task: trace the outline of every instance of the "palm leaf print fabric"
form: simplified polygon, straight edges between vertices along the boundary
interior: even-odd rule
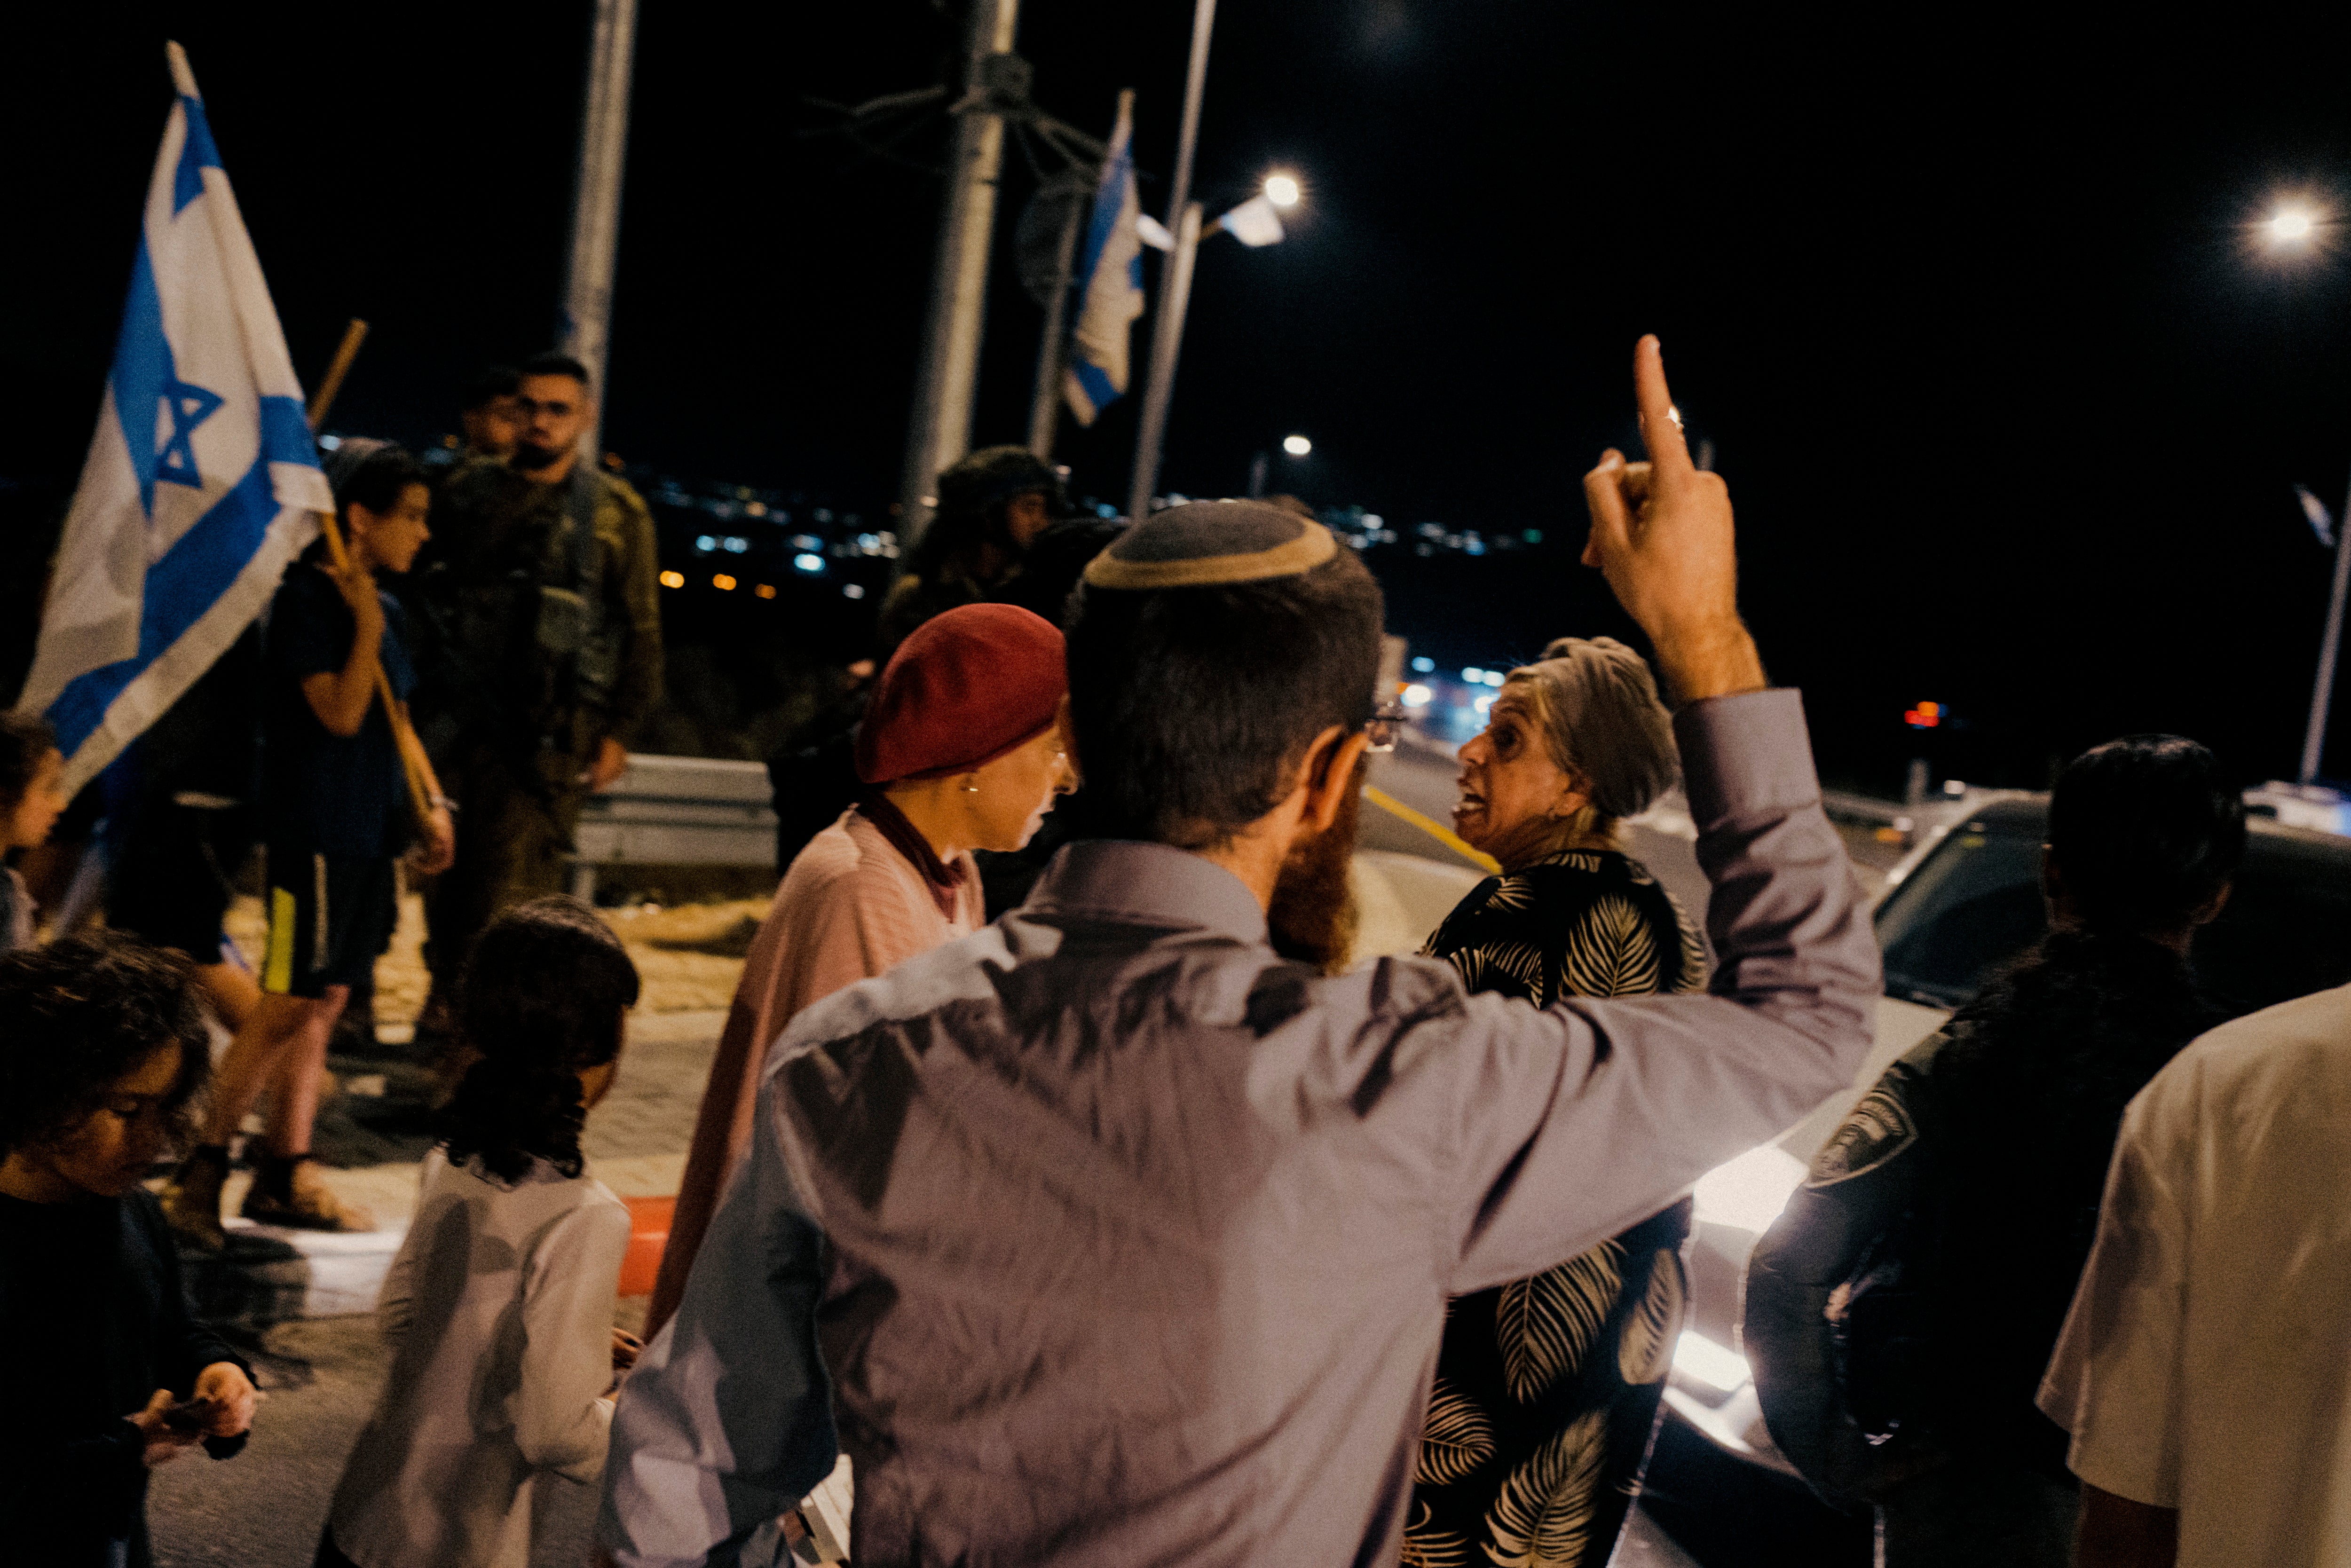
[[[1687,1200],[1541,1274],[1450,1301],[1406,1527],[1403,1563],[1411,1568],[1500,1564],[1505,1568],[1603,1568],[1633,1499],[1687,1296],[1681,1250],[1690,1222]],[[1422,951],[1451,962],[1469,989],[1520,997],[1541,1007],[1567,995],[1601,997],[1702,990],[1707,982],[1706,948],[1697,925],[1640,862],[1617,852],[1576,850],[1479,884],[1448,916]]]

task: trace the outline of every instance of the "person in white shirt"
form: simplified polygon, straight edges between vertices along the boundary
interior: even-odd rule
[[[640,980],[620,941],[584,902],[559,895],[522,904],[498,916],[474,943],[458,1010],[465,1040],[478,1055],[447,1109],[444,1139],[423,1163],[418,1209],[384,1285],[377,1312],[394,1356],[383,1395],[358,1440],[335,1493],[317,1568],[521,1568],[528,1563],[532,1484],[541,1473],[593,1485],[604,1467],[616,1374],[634,1360],[634,1341],[613,1329],[611,1305],[631,1229],[627,1207],[587,1172],[578,1145],[585,1114],[610,1090]]]
[[[2291,1568],[2351,1563],[2351,1216],[2343,1193],[2351,1165],[2351,987],[2290,1000],[2220,1027],[2189,1045],[2129,1105],[2105,1188],[2098,1237],[2038,1398],[2043,1412],[2072,1433],[2068,1464],[2084,1486],[2076,1558],[2079,1568]]]

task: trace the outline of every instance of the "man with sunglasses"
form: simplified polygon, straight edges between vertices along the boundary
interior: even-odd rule
[[[458,859],[428,893],[426,959],[434,975],[434,1003],[444,998],[473,936],[503,908],[565,889],[574,831],[585,794],[610,787],[627,767],[628,747],[662,696],[663,674],[656,537],[647,505],[625,481],[582,459],[580,444],[595,411],[586,367],[558,352],[524,362],[513,400],[520,428],[510,455],[473,458],[450,477],[435,521],[444,558],[422,587],[454,670],[443,711],[419,716],[445,789],[465,816]],[[431,1036],[446,1009],[428,1002],[423,1030]]]

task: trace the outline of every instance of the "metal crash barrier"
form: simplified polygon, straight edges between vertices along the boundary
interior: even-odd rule
[[[633,754],[626,769],[611,789],[588,797],[576,831],[572,893],[592,901],[600,867],[622,864],[740,866],[775,868],[778,821],[770,807],[771,787],[765,764],[749,761]]]

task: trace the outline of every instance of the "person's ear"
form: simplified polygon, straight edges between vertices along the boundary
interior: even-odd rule
[[[2233,890],[2233,883],[2224,882],[2211,897],[2205,902],[2189,918],[2189,925],[2192,927],[2199,927],[2218,918],[2227,906]]]
[[[1348,792],[1353,788],[1357,768],[1366,752],[1370,737],[1361,729],[1349,731],[1334,726],[1317,737],[1307,753],[1301,783],[1306,791],[1301,827],[1316,834],[1329,830],[1337,818]]]

